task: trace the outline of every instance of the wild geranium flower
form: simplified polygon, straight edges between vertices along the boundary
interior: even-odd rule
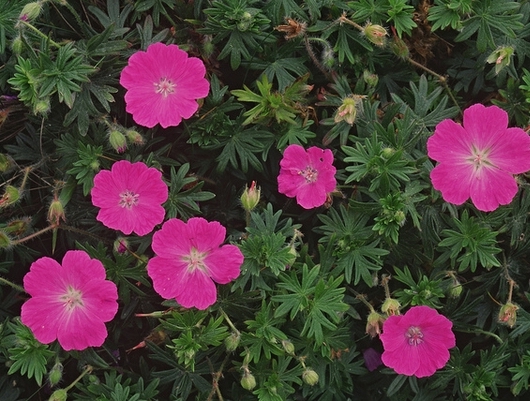
[[[109,228],[119,230],[128,236],[132,231],[141,236],[151,232],[155,226],[163,221],[166,212],[161,205],[168,199],[168,189],[161,177],[161,172],[154,168],[150,168],[142,162],[133,163],[123,160],[113,164],[110,170],[101,170],[94,178],[94,186],[91,192],[93,205],[101,208],[96,218]]]
[[[307,151],[300,145],[293,144],[288,146],[284,151],[283,158],[280,162],[280,170],[278,178],[278,191],[283,194],[291,198],[296,197],[297,203],[305,209],[309,209],[321,206],[326,202],[329,193],[335,190],[336,184],[335,174],[337,169],[332,165],[333,161],[333,155],[330,149],[323,150],[317,147],[311,147]]]
[[[455,337],[452,331],[452,322],[432,308],[427,306],[416,306],[409,309],[406,314],[389,316],[384,323],[383,332],[380,336],[384,349],[382,360],[386,366],[394,369],[397,373],[420,378],[433,375],[437,369],[443,368],[449,359],[449,349],[455,346]]]
[[[116,284],[106,279],[105,269],[99,260],[93,259],[84,251],[67,251],[62,261],[62,265],[50,257],[43,257],[37,260],[31,265],[30,270],[24,277],[24,289],[32,297],[22,305],[21,314],[21,322],[29,327],[38,341],[47,345],[56,339],[64,350],[82,350],[88,347],[97,347],[102,345],[108,334],[104,323],[113,319],[118,309]]]
[[[149,46],[146,51],[138,51],[129,58],[128,65],[121,71],[120,84],[128,90],[125,95],[126,111],[130,113],[137,124],[151,128],[158,123],[164,128],[180,125],[182,119],[190,118],[198,109],[197,99],[206,97],[209,91],[209,82],[204,78],[206,70],[204,64],[199,58],[191,57],[176,45],[166,45],[162,43],[154,43]]]
[[[217,291],[214,282],[225,284],[237,278],[240,273],[240,267],[243,262],[243,255],[237,246],[228,244],[222,245],[225,239],[226,229],[218,222],[209,222],[203,218],[197,217],[188,219],[187,223],[175,218],[166,221],[160,230],[153,235],[152,248],[156,256],[149,260],[147,268],[148,274],[153,281],[155,291],[165,299],[175,298],[180,305],[187,308],[195,307],[199,309],[205,309],[217,301]]]
[[[508,128],[508,116],[505,111],[495,106],[486,107],[480,104],[475,104],[464,111],[463,126],[451,120],[445,119],[437,125],[433,136],[428,139],[427,148],[429,157],[439,162],[430,175],[434,188],[440,191],[445,201],[458,205],[462,204],[469,198],[480,211],[493,211],[500,205],[510,204],[517,192],[518,187],[513,175],[530,171],[530,136],[521,128]]]

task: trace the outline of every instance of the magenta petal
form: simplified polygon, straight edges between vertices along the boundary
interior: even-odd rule
[[[487,212],[495,210],[501,205],[506,205],[510,203],[517,193],[518,187],[514,178],[509,174],[501,170],[493,168],[484,168],[479,176],[471,183],[470,194],[472,202],[479,210]]]
[[[215,285],[210,277],[205,273],[197,269],[193,272],[187,275],[187,282],[186,284],[176,298],[177,302],[181,305],[186,308],[194,307],[198,309],[203,310],[215,303],[217,299],[217,291]]]
[[[205,263],[208,268],[208,272],[214,281],[220,284],[225,284],[237,278],[240,274],[240,268],[244,260],[243,255],[238,247],[234,245],[225,245],[211,252],[205,259]]]
[[[430,158],[440,162],[461,162],[465,157],[469,156],[472,145],[472,139],[468,133],[464,130],[462,126],[450,120],[444,120],[436,126],[434,134],[427,140],[427,147],[428,155]]]
[[[504,134],[493,146],[489,158],[494,165],[503,170],[512,174],[517,174],[526,172],[530,170],[530,137],[522,128],[509,128],[505,130]]]
[[[496,106],[485,107],[483,104],[476,104],[471,106],[464,111],[464,118],[463,125],[465,129],[471,137],[475,145],[480,148],[486,148],[491,146],[501,138],[506,130],[508,125],[508,114],[503,110]]]
[[[440,163],[430,172],[430,177],[434,188],[441,192],[444,200],[455,205],[462,205],[470,196],[470,190],[468,182],[471,178],[472,173],[471,172],[466,176],[465,174],[467,170],[472,170],[472,166],[470,166],[466,169],[457,169],[445,163]]]

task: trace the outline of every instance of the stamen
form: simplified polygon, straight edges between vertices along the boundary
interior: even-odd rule
[[[162,77],[158,83],[154,82],[155,89],[155,93],[160,94],[165,98],[170,94],[174,93],[175,92],[176,84],[171,81],[172,80],[165,77]]]
[[[408,339],[408,344],[412,346],[416,346],[422,343],[423,341],[423,334],[420,328],[416,326],[410,326],[405,335]]]
[[[137,205],[138,203],[139,198],[139,194],[135,194],[135,193],[129,190],[127,190],[120,194],[120,198],[119,205],[123,208],[131,209],[132,207]]]

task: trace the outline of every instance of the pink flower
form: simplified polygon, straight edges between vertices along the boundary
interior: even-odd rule
[[[427,306],[416,306],[409,309],[405,315],[399,315],[389,316],[383,326],[383,332],[380,336],[384,349],[382,360],[385,365],[393,369],[399,374],[410,376],[414,375],[419,378],[433,375],[436,370],[442,368],[449,359],[449,349],[455,346],[455,337],[452,331],[452,322],[432,308]]]
[[[280,162],[280,170],[278,178],[278,191],[283,194],[289,197],[296,197],[297,203],[305,209],[309,209],[321,206],[325,203],[329,193],[335,190],[336,186],[336,181],[335,177],[336,169],[333,165],[333,153],[329,150],[324,150],[317,147],[311,147],[307,151],[300,145],[293,144],[288,146],[284,152],[283,158]]]
[[[149,260],[147,268],[148,274],[153,281],[155,291],[166,299],[175,298],[180,305],[187,308],[195,307],[199,309],[205,309],[216,301],[217,293],[214,281],[221,284],[225,284],[238,277],[240,273],[240,267],[243,262],[243,256],[237,245],[221,245],[225,239],[226,230],[219,222],[209,222],[203,218],[190,218],[187,223],[177,219],[170,219],[153,235],[152,248],[157,255]]]
[[[94,178],[94,186],[91,192],[93,205],[101,208],[96,218],[109,228],[119,230],[128,235],[133,231],[141,236],[151,232],[155,226],[163,221],[165,214],[165,209],[160,205],[168,199],[168,189],[161,177],[161,172],[154,168],[149,168],[142,162],[133,163],[123,160],[117,162],[112,165],[111,171],[105,170],[100,171]]]
[[[463,126],[447,119],[436,125],[435,134],[428,139],[427,146],[429,157],[439,162],[430,175],[434,188],[441,191],[445,201],[458,205],[462,204],[469,198],[480,211],[493,211],[500,205],[509,204],[517,193],[518,187],[513,175],[530,171],[530,137],[520,128],[508,128],[508,116],[506,112],[495,106],[486,107],[480,104],[475,104],[464,111]]]
[[[146,51],[138,51],[129,58],[128,64],[122,71],[119,83],[129,91],[125,94],[126,108],[127,112],[131,113],[135,122],[140,125],[152,128],[158,123],[164,128],[180,125],[182,119],[190,118],[198,109],[197,99],[207,97],[209,90],[209,82],[204,78],[206,70],[202,61],[195,57],[188,57],[188,54],[176,45],[166,45],[162,43],[154,43],[148,47]]]
[[[56,261],[48,257],[42,257],[33,263],[24,278],[24,288],[31,298],[22,305],[21,316],[21,322],[31,329],[36,339],[42,343],[47,344],[57,339],[64,350],[82,350],[88,347],[98,347],[102,345],[108,334],[104,323],[113,319],[118,309],[117,295],[117,287],[112,281],[106,280],[106,272],[101,262],[95,259],[91,259],[85,251],[67,251],[63,259],[62,266]]]

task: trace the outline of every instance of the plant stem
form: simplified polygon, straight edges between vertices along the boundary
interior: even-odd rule
[[[62,46],[61,45],[54,41],[48,36],[43,33],[31,24],[25,21],[21,20],[19,20],[18,23],[20,23],[29,28],[34,32],[43,38],[49,41],[49,43],[57,48],[59,48]]]
[[[5,284],[11,287],[20,292],[25,292],[24,288],[2,277],[0,277],[0,284]]]

